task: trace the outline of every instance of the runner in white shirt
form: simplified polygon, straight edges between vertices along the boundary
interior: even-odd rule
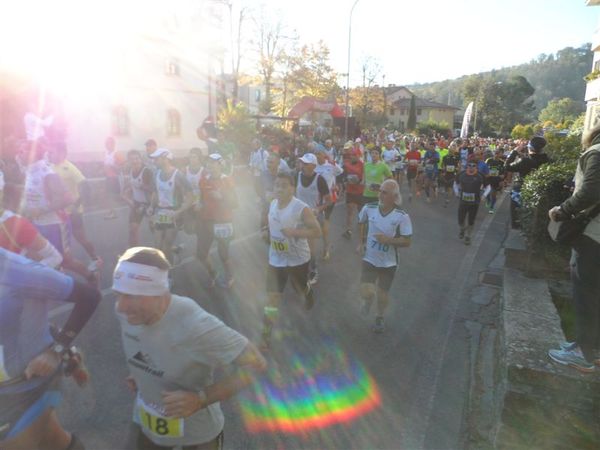
[[[359,218],[361,242],[357,250],[363,257],[360,292],[364,302],[362,309],[363,314],[367,315],[373,302],[377,297],[377,315],[372,330],[377,333],[381,333],[385,331],[384,313],[389,303],[389,290],[393,281],[398,262],[397,253],[397,247],[407,247],[411,244],[412,226],[409,215],[399,208],[401,197],[397,181],[388,179],[382,183],[379,193],[379,203],[372,203],[365,205],[359,214]]]
[[[260,139],[253,139],[252,144],[253,148],[250,154],[249,163],[249,168],[254,180],[254,188],[257,195],[262,200],[264,196],[264,193],[262,189],[262,181],[261,179],[262,173],[266,168],[268,153],[262,146]]]
[[[331,204],[324,209],[322,219],[322,231],[323,247],[322,260],[329,260],[331,248],[329,240],[329,236],[330,218],[337,200],[337,193],[336,178],[343,173],[343,169],[339,166],[333,160],[329,159],[327,151],[323,148],[318,150],[316,154],[318,164],[315,169],[315,172],[325,178],[328,185],[331,198]]]
[[[88,269],[86,265],[74,257],[70,247],[71,233],[65,210],[74,200],[65,187],[59,175],[55,173],[50,164],[45,157],[46,151],[52,150],[51,145],[48,141],[28,141],[20,156],[25,165],[25,184],[21,204],[20,212],[32,222],[38,230],[63,256],[63,268],[73,271],[93,283],[97,282],[96,274]]]
[[[137,449],[179,448],[190,449],[223,449],[224,418],[219,402],[227,399],[252,382],[257,373],[266,370],[266,362],[255,346],[239,333],[223,324],[219,319],[206,312],[193,299],[171,294],[168,285],[168,273],[170,265],[163,253],[154,248],[136,247],[128,250],[119,259],[113,276],[113,289],[117,294],[116,312],[121,325],[123,348],[130,374],[126,381],[135,398],[133,420],[138,426]],[[215,380],[215,368],[236,368],[222,371],[226,374]]]
[[[278,173],[274,185],[275,198],[271,203],[268,215],[270,245],[269,252],[269,264],[267,272],[267,286],[268,302],[264,309],[262,340],[262,348],[269,349],[273,325],[276,321],[283,292],[288,278],[297,292],[304,296],[306,310],[312,308],[314,304],[314,299],[309,280],[309,265],[311,254],[308,242],[308,238],[318,238],[321,233],[319,224],[310,207],[294,196],[295,182],[293,175],[286,173]]]
[[[154,177],[151,169],[144,165],[141,152],[134,150],[130,150],[127,155],[129,170],[123,193],[123,198],[130,205],[129,224],[129,246],[135,246],[139,244],[139,229],[144,217],[146,217],[154,187]]]
[[[298,161],[300,164],[300,171],[298,174],[296,188],[296,197],[305,203],[310,207],[317,218],[332,204],[329,186],[325,178],[315,172],[318,161],[316,157],[313,153],[305,153]],[[317,258],[316,257],[317,252],[316,248],[317,244],[317,239],[309,239],[309,245],[311,249],[310,274],[309,277],[311,284],[315,284],[318,280]]]
[[[190,207],[192,203],[191,190],[185,176],[172,165],[173,154],[167,149],[159,147],[151,156],[156,161],[157,171],[155,181],[155,189],[152,200],[152,205],[154,209],[154,230],[156,246],[166,254],[169,261],[173,261],[173,247],[178,231],[176,224],[182,213]]]

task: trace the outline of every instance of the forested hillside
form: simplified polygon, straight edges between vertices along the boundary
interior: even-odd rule
[[[490,79],[496,82],[504,82],[515,76],[524,76],[535,89],[533,96],[534,104],[534,109],[531,113],[532,117],[536,117],[549,101],[556,98],[570,98],[583,103],[586,83],[583,78],[591,71],[593,54],[590,50],[591,45],[587,43],[577,48],[567,47],[554,54],[542,54],[528,63],[477,74],[467,75],[456,79],[424,84],[408,86],[417,96],[459,107],[464,106],[465,88],[473,78]]]

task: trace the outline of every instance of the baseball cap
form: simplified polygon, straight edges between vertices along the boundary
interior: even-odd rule
[[[220,161],[224,158],[218,153],[213,153],[208,156],[211,160],[216,161]]]
[[[173,156],[169,149],[163,148],[159,148],[153,152],[150,156],[152,158],[158,158],[162,156],[166,156],[168,160],[172,160]]]
[[[318,163],[317,159],[315,155],[311,153],[305,153],[299,160],[306,164],[312,164],[317,165]]]
[[[361,138],[356,138],[355,141],[357,143],[361,143],[362,142]]]
[[[353,148],[353,142],[350,140],[346,142],[343,147],[344,149],[348,149]]]

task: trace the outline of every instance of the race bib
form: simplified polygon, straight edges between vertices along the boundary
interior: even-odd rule
[[[412,166],[417,166],[418,164],[418,160],[412,159],[409,160],[409,165]]]
[[[219,239],[228,239],[232,237],[233,235],[233,224],[231,223],[222,223],[220,224],[214,224],[213,230],[214,232],[214,236]]]
[[[462,200],[465,202],[471,202],[469,203],[475,202],[476,198],[476,194],[475,193],[471,193],[463,192],[462,195]]]
[[[499,170],[497,168],[493,168],[491,169],[490,170],[489,175],[495,177],[499,175]]]
[[[425,165],[425,169],[428,171],[433,171],[434,169],[434,165],[430,163],[429,163]]]
[[[174,215],[172,210],[159,209],[157,212],[156,219],[156,223],[161,224],[173,224],[173,215]]]
[[[273,250],[279,253],[287,253],[289,250],[289,242],[285,239],[279,239],[271,238],[271,246]]]
[[[375,239],[371,239],[371,249],[375,250],[376,251],[386,253],[388,252],[390,247],[389,244],[383,244],[379,242]]]
[[[455,166],[451,165],[447,165],[449,166],[446,166],[446,170],[448,173],[452,173],[455,172]]]
[[[173,438],[183,437],[184,433],[184,419],[170,418],[163,416],[154,408],[147,404],[138,396],[137,406],[141,426],[151,433],[157,436]]]

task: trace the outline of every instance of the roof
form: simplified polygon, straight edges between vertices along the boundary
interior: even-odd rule
[[[386,95],[389,95],[396,92],[400,90],[405,90],[412,94],[412,93],[409,89],[404,86],[388,85],[388,86],[383,88]]]
[[[446,109],[459,110],[460,108],[445,104],[441,103],[420,98],[415,96],[415,107],[418,108]],[[393,105],[397,107],[404,107],[409,108],[411,100],[410,98],[403,98],[393,102]]]

